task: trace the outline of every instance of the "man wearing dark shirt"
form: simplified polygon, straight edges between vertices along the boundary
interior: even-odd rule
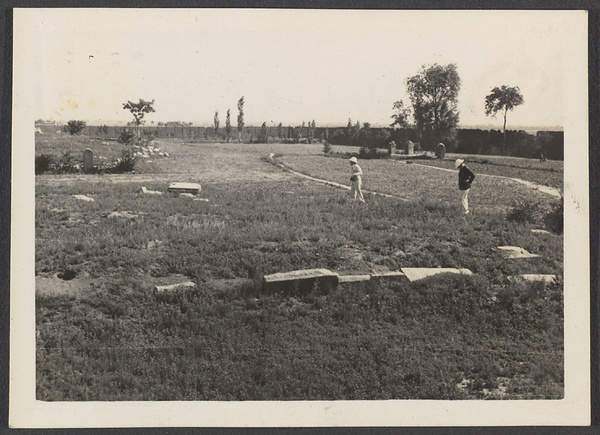
[[[455,162],[455,168],[460,170],[458,176],[459,182],[459,189],[461,196],[461,201],[463,209],[463,215],[469,215],[468,197],[473,179],[475,178],[475,174],[464,165],[464,159],[457,159]]]

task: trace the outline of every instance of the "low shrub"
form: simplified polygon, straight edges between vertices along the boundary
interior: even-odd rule
[[[121,143],[125,145],[128,145],[133,142],[135,138],[135,134],[134,132],[130,130],[125,129],[121,131],[117,140],[120,144]]]
[[[46,172],[50,170],[53,160],[52,156],[45,154],[40,154],[35,157],[35,174],[41,174]]]
[[[123,157],[116,160],[115,165],[108,172],[117,174],[131,172],[134,170],[136,159],[132,152],[123,153]]]
[[[72,156],[70,151],[65,151],[61,157],[53,161],[52,165],[50,167],[52,171],[57,174],[74,173],[78,173],[82,172],[82,163],[78,161]]]
[[[518,200],[514,202],[512,207],[507,216],[507,220],[520,223],[528,223],[535,224],[541,222],[544,217],[544,207],[538,202],[530,202]]]

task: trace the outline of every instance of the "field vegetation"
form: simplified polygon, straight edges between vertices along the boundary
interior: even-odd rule
[[[508,220],[515,197],[550,205],[554,199],[510,181],[480,178],[472,193],[473,215],[466,219],[459,214],[456,174],[390,160],[362,161],[366,189],[398,196],[390,198],[366,194],[367,204],[352,203],[347,191],[303,180],[270,164],[265,157],[275,152],[278,161],[298,171],[348,185],[349,167],[347,160],[322,156],[322,145],[238,144],[204,144],[156,141],[171,156],[136,160],[135,175],[40,175],[36,177],[36,267],[37,399],[44,400],[245,400],[474,399],[559,399],[563,397],[563,339],[562,234],[534,234],[531,229],[545,226],[542,214],[530,220]],[[474,276],[442,275],[414,283],[390,278],[342,285],[325,294],[319,289],[296,295],[263,294],[260,282],[264,274],[309,268],[326,268],[344,275],[389,271],[405,267],[469,267]],[[91,142],[78,136],[69,144],[56,137],[37,141],[36,153],[72,151],[74,155],[91,146],[96,155],[121,156],[121,145],[115,142]],[[201,182],[203,201],[167,195],[166,188],[171,181]],[[509,282],[507,277],[525,273],[557,274],[555,284]],[[518,245],[541,257],[522,260],[505,259],[496,248],[503,245]],[[154,297],[154,285],[193,280],[197,288]],[[166,193],[148,196],[139,192],[142,186]],[[93,197],[93,203],[75,200],[75,193]],[[481,173],[496,166],[481,162]]]

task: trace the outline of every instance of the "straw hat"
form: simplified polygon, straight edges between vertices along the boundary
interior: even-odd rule
[[[358,161],[356,157],[353,157],[349,159],[350,161],[350,162],[354,163],[358,163]]]
[[[455,168],[459,168],[464,162],[464,160],[462,159],[457,159],[454,164]]]

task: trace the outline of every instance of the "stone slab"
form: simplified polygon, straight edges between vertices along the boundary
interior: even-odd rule
[[[93,202],[94,200],[93,198],[85,196],[86,195],[71,195],[76,199],[88,202]]]
[[[89,148],[83,151],[83,167],[84,173],[91,173],[93,170],[93,151]]]
[[[344,276],[339,276],[338,282],[341,283],[358,282],[363,281],[367,281],[371,279],[371,275],[346,275]]]
[[[339,281],[339,275],[326,269],[309,269],[307,270],[300,270],[273,274],[264,276],[263,281],[263,289],[268,292],[273,292],[289,294],[304,294],[312,292],[327,294],[332,288],[336,287]]]
[[[411,282],[423,279],[428,277],[446,273],[472,275],[472,273],[469,269],[463,268],[458,269],[456,268],[401,268],[401,270],[408,279]]]
[[[522,248],[513,246],[501,246],[497,248],[503,253],[506,258],[532,258],[541,257],[538,255],[529,253],[529,252]]]
[[[178,193],[189,193],[194,195],[198,194],[201,190],[201,185],[197,183],[174,182],[169,184],[168,190],[169,192]]]
[[[538,282],[553,283],[556,279],[556,275],[548,274],[520,274],[522,275],[510,276],[509,279],[510,281],[517,282],[521,282],[525,281],[532,282]]]

